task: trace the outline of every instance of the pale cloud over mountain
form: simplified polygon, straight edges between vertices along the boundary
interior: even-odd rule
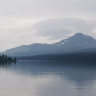
[[[10,0],[0,0],[0,46],[2,46],[0,49],[0,51],[21,45],[34,43],[35,42],[51,43],[59,40],[60,39],[65,38],[75,33],[79,32],[93,36],[96,38],[96,11],[96,0],[14,0],[16,1]]]
[[[38,22],[38,23],[34,25],[34,27],[37,31],[37,35],[40,34],[38,35],[43,36],[55,39],[60,39],[65,37],[66,39],[66,36],[71,35],[69,34],[82,33],[91,35],[93,34],[92,31],[96,28],[95,24],[91,23],[90,22],[79,19],[65,18],[58,18],[56,19],[49,19],[44,21]]]

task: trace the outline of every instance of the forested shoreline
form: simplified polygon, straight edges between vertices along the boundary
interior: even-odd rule
[[[3,54],[1,55],[0,56],[0,62],[16,62],[17,61],[16,58],[13,58],[8,56],[4,54]]]

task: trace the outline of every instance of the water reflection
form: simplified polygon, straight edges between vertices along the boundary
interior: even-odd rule
[[[16,64],[16,62],[0,62],[0,68],[5,68],[9,67],[14,64]]]
[[[29,75],[41,75],[39,76],[46,75],[51,75],[60,76],[58,77],[64,79],[64,77],[65,77],[70,80],[72,81],[72,80],[76,82],[78,85],[82,85],[89,82],[90,81],[95,79],[96,77],[96,64],[94,63],[87,63],[89,62],[81,63],[74,63],[66,62],[62,61],[64,62],[57,61],[59,62],[55,61],[20,61],[22,62],[18,62],[15,66],[13,65],[11,66],[11,70],[20,73],[18,74]],[[9,66],[12,64],[8,64],[3,66],[7,67],[5,66]]]
[[[11,77],[15,77],[14,82],[15,83],[20,85],[16,86],[18,85],[15,85],[16,88],[19,88],[20,92],[19,94],[17,91],[18,95],[21,94],[21,96],[33,96],[31,95],[38,96],[74,96],[95,96],[96,94],[95,90],[96,86],[96,63],[82,62],[84,63],[77,62],[73,62],[55,61],[20,61],[15,64],[11,63],[12,64],[6,63],[8,64],[0,64],[0,66],[1,70],[3,65],[3,68],[7,69],[5,76],[9,74],[11,74]],[[13,88],[11,84],[10,86],[14,89],[14,86]],[[1,79],[2,77],[2,76],[0,77]],[[23,86],[23,87],[21,86],[22,84]],[[24,90],[25,92],[25,93],[23,92]],[[7,73],[10,72],[12,73]],[[12,80],[11,82],[13,82]],[[8,96],[7,94],[6,96]]]

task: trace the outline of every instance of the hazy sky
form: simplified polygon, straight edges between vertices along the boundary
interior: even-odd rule
[[[77,32],[87,34],[96,38],[96,0],[0,0],[0,47],[0,51],[4,51],[4,50],[12,48],[17,46],[39,42],[44,43],[50,43],[55,42],[62,39],[66,38],[72,35]]]

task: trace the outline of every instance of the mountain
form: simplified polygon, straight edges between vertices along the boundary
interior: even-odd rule
[[[81,33],[78,33],[74,35],[73,36],[68,38],[52,44],[48,44],[36,43],[29,45],[24,45],[14,48],[10,49],[5,51],[4,53],[12,56],[32,56],[37,55],[52,54],[56,54],[67,53],[82,52],[88,50],[88,51],[92,51],[93,48],[95,52],[96,46],[96,40],[90,36],[85,35]]]
[[[71,52],[72,51],[78,51],[86,49],[89,49],[96,48],[96,40],[90,36],[85,35],[81,33],[78,33],[74,35],[75,36],[70,37],[67,39],[61,40],[61,41],[56,43],[56,46],[58,43],[58,47],[59,45],[61,49],[62,48],[63,50],[63,48]]]

